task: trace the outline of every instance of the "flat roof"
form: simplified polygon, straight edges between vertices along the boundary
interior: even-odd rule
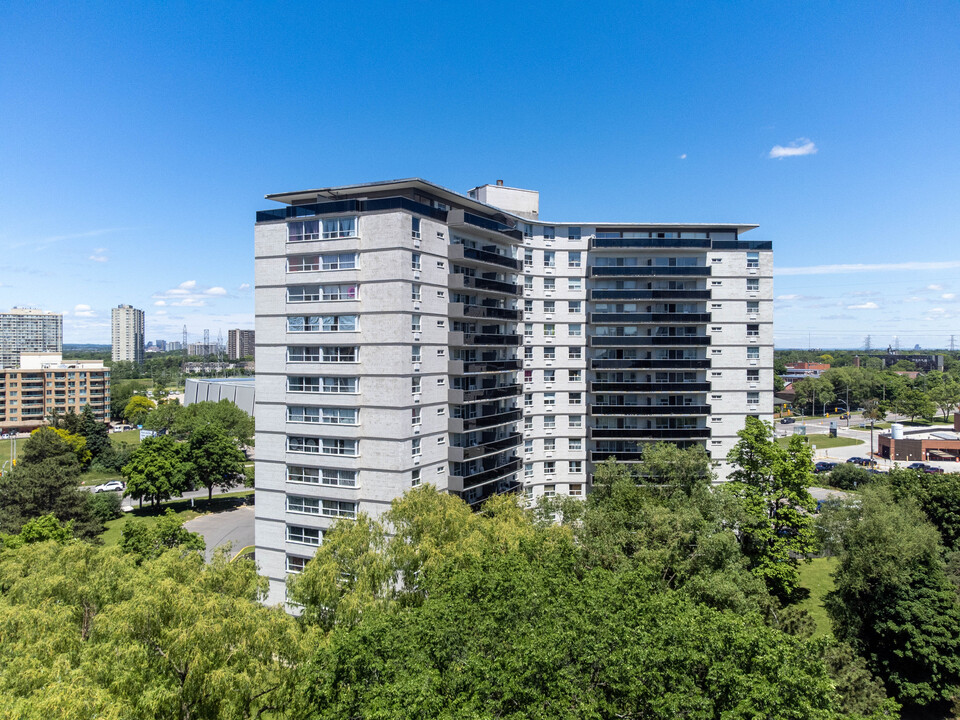
[[[476,200],[465,195],[420,178],[417,177],[337,186],[264,195],[266,199],[287,204],[293,204],[298,201],[313,200],[320,197],[332,200],[348,198],[364,192],[377,192],[418,188],[429,192],[443,199],[488,213],[497,213],[512,217],[518,221],[536,225],[612,227],[638,227],[664,229],[685,228],[700,230],[712,229],[735,230],[741,233],[757,228],[759,224],[735,223],[646,222],[630,221],[560,221],[546,220],[541,217],[534,221],[503,209]],[[521,188],[507,188],[514,190],[524,190]]]

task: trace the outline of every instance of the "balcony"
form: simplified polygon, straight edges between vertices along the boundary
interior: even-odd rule
[[[719,240],[713,242],[713,249],[720,250],[772,250],[772,241],[734,240]]]
[[[686,439],[702,439],[710,437],[711,433],[709,428],[644,429],[635,428],[589,428],[589,439],[639,439],[652,441]]]
[[[403,197],[362,200],[353,199],[291,206],[256,212],[256,222],[269,222],[309,217],[320,215],[366,212],[400,209],[406,210],[411,213],[431,218],[442,222],[446,221],[448,213]]]
[[[596,415],[651,416],[662,416],[689,415],[694,416],[709,415],[711,411],[711,405],[606,405],[592,404],[590,408],[591,414]]]
[[[617,313],[595,312],[590,314],[590,322],[597,324],[644,323],[706,324],[711,321],[711,313]]]
[[[452,360],[448,362],[448,374],[453,375],[462,375],[480,373],[501,373],[515,371],[522,369],[522,361],[518,359],[507,359],[503,360],[477,361],[462,361]]]
[[[707,369],[711,367],[711,361],[707,359],[676,359],[672,358],[650,359],[620,358],[590,359],[590,368],[594,370],[619,369],[641,370],[656,369]]]
[[[710,291],[705,289],[656,290],[640,289],[618,289],[601,288],[589,290],[589,300],[658,300],[671,301],[694,300],[708,300],[711,296]]]
[[[454,433],[462,433],[484,428],[493,427],[519,421],[523,413],[518,409],[512,409],[508,411],[489,415],[467,418],[450,418],[448,422],[448,431]]]
[[[499,334],[467,333],[456,331],[451,331],[448,335],[448,345],[453,346],[472,346],[483,345],[500,346],[504,345],[513,346],[518,346],[520,343],[520,335],[516,334]]]
[[[596,237],[591,240],[591,249],[645,248],[658,249],[711,249],[711,239],[648,238],[616,238]]]
[[[641,277],[676,276],[691,277],[702,277],[711,276],[711,266],[599,266],[595,265],[590,267],[590,277],[607,277],[618,276]]]
[[[711,338],[707,336],[591,336],[589,340],[590,347],[609,346],[706,346],[711,344]]]
[[[479,305],[472,305],[460,303],[450,303],[448,306],[448,315],[452,318],[471,318],[498,319],[516,322],[520,321],[522,312],[518,309],[513,309]]]
[[[515,272],[521,269],[521,261],[495,252],[465,247],[461,244],[455,244],[448,247],[448,257],[451,262],[461,262],[483,266],[494,265],[509,269]]]
[[[474,290],[507,295],[511,297],[517,297],[520,293],[520,286],[514,284],[501,281],[469,276],[459,273],[455,273],[448,276],[448,288],[453,291],[462,290]]]
[[[466,232],[483,235],[497,239],[508,239],[516,243],[523,241],[521,231],[503,223],[471,213],[462,209],[455,208],[448,211],[446,221],[451,229],[459,228]]]
[[[500,452],[507,449],[519,446],[522,442],[522,437],[520,433],[513,433],[505,437],[489,442],[467,447],[458,447],[452,446],[448,448],[448,460],[454,462],[464,462],[473,460],[488,455]]]
[[[590,392],[616,392],[620,391],[644,393],[671,392],[708,392],[711,386],[709,382],[614,382],[592,381],[590,385]]]
[[[522,391],[522,386],[518,384],[505,385],[467,390],[453,389],[448,389],[448,402],[452,404],[458,404],[496,400],[508,397],[513,397],[519,395]]]
[[[505,464],[469,475],[462,476],[454,475],[450,475],[450,491],[459,492],[483,484],[501,480],[504,476],[516,473],[520,466],[520,462],[519,458],[512,458]]]

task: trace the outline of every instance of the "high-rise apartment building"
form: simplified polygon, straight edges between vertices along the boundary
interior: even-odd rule
[[[258,213],[255,237],[257,356],[257,558],[271,582],[271,601],[282,601],[285,576],[299,571],[336,518],[379,513],[410,487],[430,482],[475,504],[496,493],[520,491],[529,496],[587,493],[595,464],[611,456],[628,463],[639,460],[646,443],[702,444],[721,465],[749,414],[772,419],[772,243],[740,238],[755,225],[678,223],[550,222],[539,219],[538,193],[488,184],[462,194],[416,179],[270,195],[286,207]]]
[[[145,335],[144,312],[129,305],[120,305],[112,310],[111,314],[112,340],[112,360],[142,363],[144,359]]]
[[[0,368],[15,368],[19,367],[21,353],[56,353],[62,351],[63,319],[62,314],[33,309],[15,308],[7,313],[0,313]]]
[[[255,337],[255,330],[231,329],[228,332],[228,355],[229,359],[234,360],[254,355]]]

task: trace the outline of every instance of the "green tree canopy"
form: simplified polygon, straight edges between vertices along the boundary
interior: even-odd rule
[[[245,456],[237,447],[235,441],[227,436],[216,423],[199,427],[190,434],[183,454],[187,478],[196,486],[205,486],[208,490],[208,498],[212,499],[213,487],[230,488],[244,481],[244,468]]]
[[[145,439],[133,453],[128,463],[120,471],[127,480],[126,495],[140,500],[149,499],[157,506],[163,500],[176,496],[180,496],[186,487],[186,471],[183,460],[185,448],[166,435]]]
[[[141,395],[133,395],[127,403],[123,411],[124,419],[131,424],[136,425],[142,425],[151,411],[156,407],[155,403],[148,397]]]

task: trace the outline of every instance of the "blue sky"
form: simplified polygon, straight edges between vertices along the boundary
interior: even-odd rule
[[[147,310],[147,338],[177,339],[185,323],[192,338],[253,324],[252,222],[267,193],[417,175],[460,191],[495,179],[541,191],[542,218],[759,223],[748,237],[775,241],[777,346],[857,347],[869,333],[874,346],[946,345],[960,330],[960,3],[952,1],[849,3],[698,2],[408,3],[31,3],[7,0],[0,10],[0,307],[29,306],[65,312],[65,342],[109,342],[109,307],[126,302]]]

